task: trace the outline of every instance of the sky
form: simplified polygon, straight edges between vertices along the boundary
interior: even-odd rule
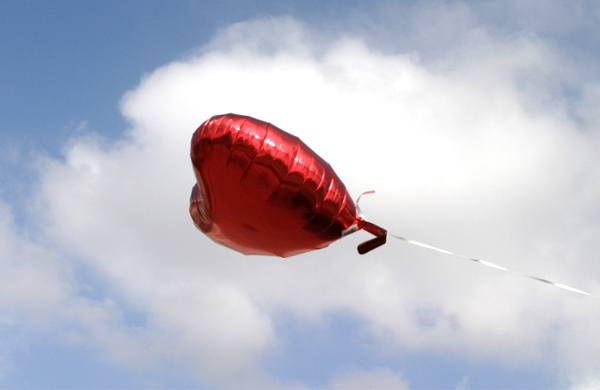
[[[216,244],[195,228],[188,213],[190,191],[195,182],[189,155],[191,136],[204,119],[231,111],[268,121],[297,136],[333,166],[355,200],[363,191],[376,190],[360,201],[365,217],[395,234],[600,295],[600,6],[594,1],[143,1],[5,1],[0,2],[0,363],[0,388],[89,388],[458,389],[592,389],[600,387],[600,300],[389,238],[387,244],[366,255],[357,255],[356,246],[370,235],[357,232],[325,248],[289,258],[246,256]]]

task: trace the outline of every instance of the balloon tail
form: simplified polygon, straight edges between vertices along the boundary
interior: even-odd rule
[[[376,237],[372,239],[362,243],[357,247],[358,253],[362,255],[367,253],[385,244],[387,239],[387,231],[384,229],[372,223],[367,221],[360,209],[359,203],[362,196],[366,194],[371,194],[376,192],[371,190],[364,192],[357,198],[356,205],[358,216],[359,214],[358,228],[366,231],[376,236]]]
[[[376,236],[377,237],[362,243],[357,247],[359,255],[365,254],[374,249],[385,244],[387,239],[387,231],[384,229],[376,225],[364,220],[359,222],[359,226],[366,231]]]

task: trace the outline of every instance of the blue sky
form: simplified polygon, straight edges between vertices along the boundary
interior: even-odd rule
[[[600,7],[593,2],[329,1],[172,1],[4,1],[0,3],[0,299],[0,388],[314,388],[497,389],[596,388],[600,387],[600,319],[597,300],[396,241],[362,257],[354,249],[366,237],[359,232],[321,250],[290,258],[246,257],[217,245],[195,230],[186,209],[193,180],[188,145],[195,128],[212,115],[228,112],[252,115],[298,135],[332,165],[355,197],[367,189],[378,191],[360,201],[367,217],[394,233],[576,287],[600,296],[600,207],[600,122],[599,31]]]

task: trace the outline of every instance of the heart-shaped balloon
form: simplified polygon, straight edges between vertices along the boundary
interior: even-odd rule
[[[350,233],[364,229],[377,237],[358,246],[359,253],[363,254],[385,243],[386,231],[362,218],[342,182],[329,164],[315,153],[298,138],[269,123],[246,116],[227,114],[212,117],[198,128],[192,138],[191,157],[197,182],[193,188],[190,202],[190,212],[196,226],[214,241],[245,254],[260,254],[286,257],[324,247]]]

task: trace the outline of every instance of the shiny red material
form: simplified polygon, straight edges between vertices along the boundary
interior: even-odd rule
[[[197,182],[193,188],[190,203],[190,213],[197,227],[215,241],[245,254],[275,255],[285,257],[324,247],[353,231],[364,229],[378,237],[359,245],[359,253],[365,253],[385,243],[386,231],[366,221],[358,215],[355,205],[342,182],[329,164],[315,153],[299,139],[269,123],[246,116],[228,114],[211,117],[198,128],[192,138],[191,157]]]

